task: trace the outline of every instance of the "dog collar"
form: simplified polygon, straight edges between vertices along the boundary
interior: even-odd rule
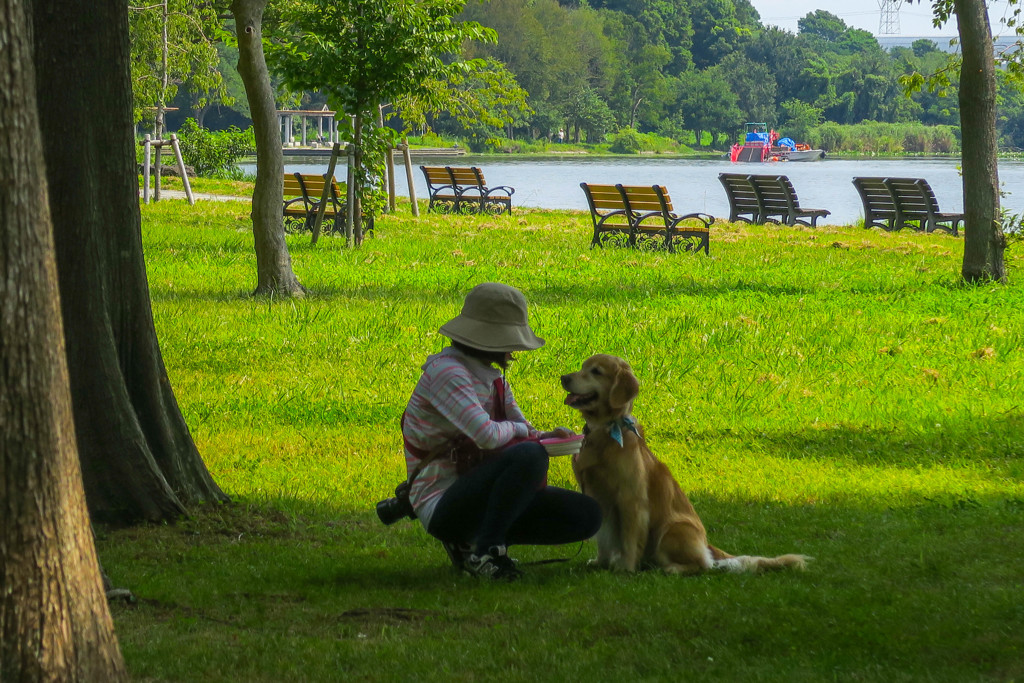
[[[610,436],[617,442],[620,447],[623,446],[623,437],[622,432],[623,428],[633,432],[640,436],[637,428],[637,424],[635,420],[628,416],[624,416],[623,418],[609,422],[608,427]],[[590,434],[591,431],[588,425],[584,425],[582,432],[585,436]]]
[[[617,420],[610,422],[608,426],[610,436],[617,442],[620,447],[623,446],[623,429],[631,431],[639,436],[635,421],[629,416],[625,416]]]

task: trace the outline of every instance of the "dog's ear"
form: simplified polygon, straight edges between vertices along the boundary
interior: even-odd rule
[[[609,393],[608,400],[611,407],[617,409],[624,407],[638,395],[639,391],[639,384],[637,379],[633,374],[628,366],[624,365],[619,365],[612,385]]]

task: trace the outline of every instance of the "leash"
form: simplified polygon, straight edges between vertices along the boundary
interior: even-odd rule
[[[541,565],[568,562],[576,558],[581,554],[585,541],[581,541],[577,549],[576,553],[569,557],[555,558],[551,558],[523,563],[523,566],[537,566]]]

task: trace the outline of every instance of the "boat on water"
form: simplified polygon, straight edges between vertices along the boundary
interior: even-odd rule
[[[811,149],[808,145],[794,142],[790,137],[780,138],[778,132],[769,129],[766,123],[747,123],[744,141],[733,145],[730,151],[730,160],[735,163],[744,162],[815,161],[822,159],[827,155],[822,149]]]

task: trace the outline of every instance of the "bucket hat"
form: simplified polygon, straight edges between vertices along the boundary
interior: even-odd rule
[[[535,335],[528,323],[527,301],[519,289],[499,283],[490,282],[477,285],[467,294],[461,313],[443,325],[438,332],[450,339],[480,350],[499,352],[537,349],[544,345],[544,340]]]

